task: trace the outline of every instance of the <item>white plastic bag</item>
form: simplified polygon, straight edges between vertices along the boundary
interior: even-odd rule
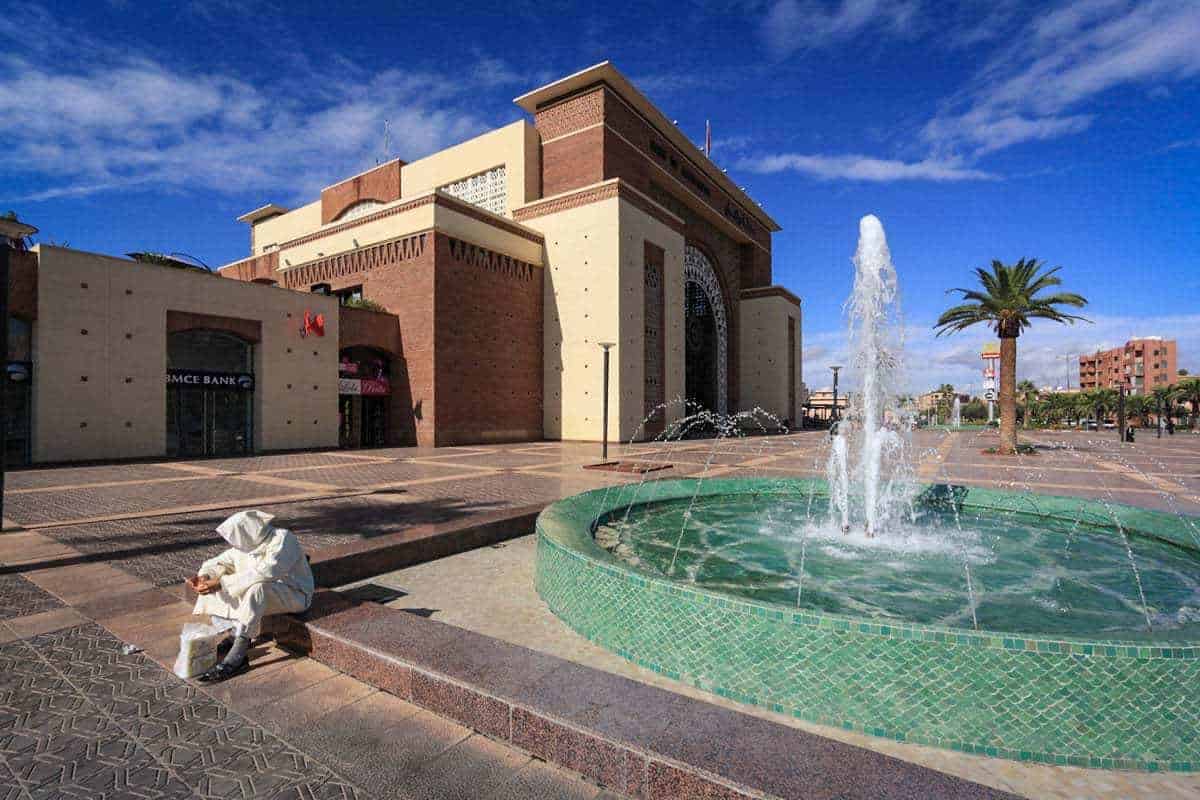
[[[174,672],[179,678],[187,679],[203,673],[215,665],[217,661],[217,645],[227,636],[223,629],[213,625],[198,623],[188,623],[183,626],[180,637],[180,650],[174,666]]]

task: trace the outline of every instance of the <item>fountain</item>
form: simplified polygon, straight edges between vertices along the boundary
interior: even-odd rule
[[[961,428],[961,404],[960,399],[956,394],[954,398],[951,413],[950,423],[953,428]]]
[[[849,304],[852,367],[859,377],[860,389],[844,423],[837,428],[828,465],[832,514],[841,524],[842,533],[849,534],[852,524],[860,524],[867,537],[873,537],[908,502],[907,490],[911,482],[903,439],[898,429],[897,377],[901,369],[902,336],[896,307],[897,281],[883,227],[875,216],[869,215],[860,220],[860,238],[854,258],[855,278]],[[856,464],[849,460],[850,451],[859,454]]]
[[[861,223],[849,309],[854,376],[860,390],[828,446],[824,479],[705,477],[724,437],[713,441],[702,477],[623,484],[566,498],[548,507],[538,518],[537,589],[552,611],[581,635],[647,668],[727,698],[814,722],[899,740],[1021,760],[1108,768],[1193,770],[1200,762],[1200,694],[1184,689],[1200,682],[1200,535],[1190,518],[1111,502],[915,482],[909,456],[911,422],[894,403],[903,365],[895,273],[880,220],[867,216]],[[746,412],[714,426],[727,438],[756,415]],[[670,425],[662,441],[681,436],[703,415],[691,415]],[[760,439],[759,449],[793,441]]]

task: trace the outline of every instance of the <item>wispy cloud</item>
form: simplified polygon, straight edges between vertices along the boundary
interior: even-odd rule
[[[1081,132],[1094,122],[1095,115],[1076,111],[1084,103],[1120,86],[1152,83],[1156,86],[1200,75],[1200,5],[1193,0],[1070,0],[1033,19],[1011,45],[1000,50],[981,70],[968,89],[952,99],[922,130],[922,139],[939,153],[954,152],[977,156],[1023,142],[1049,139]]]
[[[910,162],[859,155],[821,155],[786,153],[741,159],[736,167],[755,173],[766,174],[790,171],[808,175],[823,180],[841,179],[874,182],[889,182],[905,180],[939,181],[991,180],[998,177],[988,172],[966,166],[958,159],[928,159]]]
[[[844,41],[865,30],[878,29],[902,35],[911,31],[921,5],[917,0],[835,0],[832,4],[818,0],[776,0],[769,7],[761,23],[763,38],[770,52],[777,58],[786,57],[802,49],[828,47]]]
[[[0,59],[0,129],[0,174],[34,176],[45,184],[24,199],[33,200],[147,186],[163,189],[200,188],[224,192],[271,191],[290,199],[313,192],[338,176],[355,172],[382,156],[384,119],[391,124],[393,153],[413,159],[485,130],[489,124],[470,106],[470,94],[479,87],[524,83],[524,77],[502,61],[477,52],[459,75],[393,70],[372,73],[342,59],[326,66],[336,75],[294,74],[289,79],[313,87],[313,91],[293,92],[284,84],[256,85],[230,73],[185,71],[151,55],[131,56],[63,25],[44,10],[33,8],[33,17],[89,54],[86,62],[64,65],[57,51],[10,48]],[[0,24],[0,40],[19,41],[15,27]]]

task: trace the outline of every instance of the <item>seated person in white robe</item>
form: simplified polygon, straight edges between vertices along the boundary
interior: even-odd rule
[[[232,628],[233,636],[219,647],[218,652],[228,648],[223,660],[197,678],[204,682],[218,682],[244,672],[250,666],[247,653],[251,640],[260,636],[262,619],[273,614],[298,613],[308,610],[314,591],[314,578],[300,544],[290,531],[272,526],[273,515],[257,510],[248,510],[231,515],[215,530],[233,547],[202,564],[197,575],[187,580],[187,585],[199,595],[193,614],[212,616],[214,625]]]

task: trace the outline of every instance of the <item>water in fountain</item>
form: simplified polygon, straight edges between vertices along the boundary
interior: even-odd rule
[[[961,427],[961,404],[960,399],[956,394],[954,398],[951,413],[951,426],[955,428]]]
[[[851,374],[860,387],[843,422],[836,429],[828,467],[832,515],[845,534],[857,526],[870,538],[898,519],[911,500],[911,472],[902,431],[906,427],[896,401],[903,343],[897,296],[897,278],[882,225],[876,216],[868,215],[860,219],[858,247],[854,256],[855,280],[847,306],[850,319],[849,331],[852,351]]]

